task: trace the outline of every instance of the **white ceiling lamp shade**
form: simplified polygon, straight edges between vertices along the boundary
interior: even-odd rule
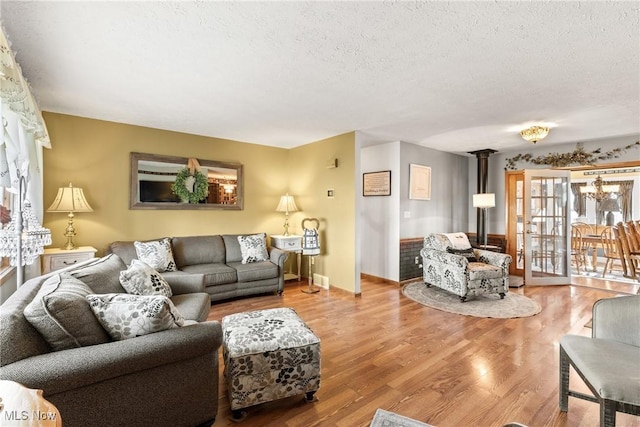
[[[550,128],[545,126],[540,126],[536,125],[520,131],[520,134],[523,139],[534,144],[539,141],[543,139],[548,135]]]

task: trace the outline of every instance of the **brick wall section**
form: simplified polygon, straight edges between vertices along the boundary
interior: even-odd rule
[[[415,278],[422,278],[422,258],[420,255],[421,248],[422,250],[424,238],[411,238],[409,239],[401,239],[400,244],[400,259],[399,278],[400,282]],[[418,264],[415,264],[415,257],[418,257]]]

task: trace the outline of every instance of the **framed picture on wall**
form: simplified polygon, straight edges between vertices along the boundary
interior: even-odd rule
[[[415,200],[431,200],[431,168],[426,166],[415,164],[410,164],[410,181],[409,198]]]
[[[383,171],[363,173],[363,196],[389,196],[391,193],[391,170]]]

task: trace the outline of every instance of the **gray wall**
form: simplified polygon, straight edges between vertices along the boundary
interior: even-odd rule
[[[387,170],[391,170],[391,196],[363,197],[361,191],[359,208],[360,230],[361,272],[367,274],[392,280],[399,281],[399,265],[400,261],[399,244],[400,239],[405,238],[423,237],[430,232],[443,232],[466,231],[469,200],[468,185],[468,165],[466,157],[438,151],[399,141],[369,145],[365,133],[357,136],[360,146],[360,173]],[[411,163],[431,167],[431,200],[409,200],[409,172]],[[410,218],[404,218],[407,211]]]

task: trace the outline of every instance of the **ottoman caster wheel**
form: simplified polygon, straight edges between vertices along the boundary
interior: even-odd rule
[[[247,416],[247,412],[241,409],[237,410],[232,410],[231,422],[232,421],[238,423],[243,421]]]
[[[305,395],[305,402],[310,403],[311,403],[315,402],[319,400],[315,394],[317,392],[313,391],[311,392],[306,392]]]
[[[500,299],[504,299],[506,294],[504,293],[499,293],[500,297]]]

